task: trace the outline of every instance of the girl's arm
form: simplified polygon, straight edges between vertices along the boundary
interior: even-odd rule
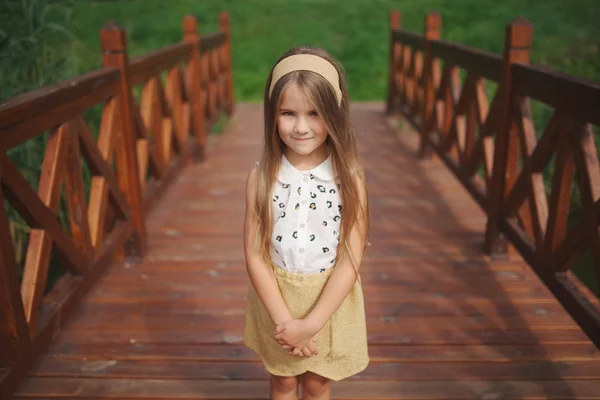
[[[311,337],[322,329],[326,323],[341,305],[349,293],[357,278],[357,274],[349,258],[346,256],[341,258],[334,268],[316,304],[307,317],[301,320],[288,321],[276,327],[276,339],[281,339],[300,346],[306,342],[307,338]],[[368,216],[359,213],[360,220],[353,228],[350,233],[350,248],[357,270],[361,265],[366,237],[364,229]],[[359,197],[362,209],[366,211],[366,195],[363,184],[359,182]]]
[[[360,226],[365,226],[361,224],[359,227],[355,225],[350,234],[350,250],[356,266],[356,272],[347,255],[341,258],[334,268],[315,306],[304,320],[311,331],[319,332],[341,305],[346,298],[356,281],[358,270],[362,261],[365,237],[364,233]]]
[[[257,168],[253,168],[250,172],[247,180],[246,195],[246,208],[244,228],[244,246],[247,270],[250,280],[256,292],[272,319],[275,325],[292,319],[292,316],[282,296],[277,283],[274,271],[271,266],[267,265],[260,254],[256,245],[256,234],[257,222],[253,211],[256,191],[257,173]]]

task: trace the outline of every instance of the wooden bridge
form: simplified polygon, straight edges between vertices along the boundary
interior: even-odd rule
[[[245,179],[261,149],[262,105],[234,103],[228,16],[221,15],[221,31],[200,36],[195,18],[185,17],[183,42],[128,61],[124,31],[110,23],[101,32],[105,68],[67,82],[18,97],[0,105],[0,200],[7,200],[32,228],[21,281],[18,276],[6,207],[0,207],[0,399],[266,399],[269,378],[254,354],[241,344],[247,281],[242,244]],[[569,270],[585,250],[591,252],[590,270],[600,277],[600,243],[598,238],[600,175],[592,128],[599,125],[600,86],[528,64],[531,26],[521,19],[507,25],[505,52],[499,56],[445,42],[439,38],[440,16],[428,14],[423,36],[400,29],[400,13],[391,14],[390,47],[390,83],[387,103],[353,103],[351,110],[367,172],[373,230],[363,269],[371,363],[363,373],[334,385],[334,399],[600,399],[600,322],[597,298]],[[10,150],[49,130],[42,175],[37,189],[32,188],[10,158]],[[555,110],[541,136],[533,128],[529,98]],[[68,270],[47,293],[45,289],[53,250]],[[99,132],[92,132],[81,114],[96,104],[104,104]],[[63,183],[70,224],[63,226],[56,218]],[[567,225],[574,185],[583,207],[575,221]],[[230,116],[223,134],[210,133],[223,114]],[[542,176],[552,158],[551,184],[546,189]],[[82,161],[91,174],[90,182],[82,172]],[[489,84],[495,94],[488,106]]]

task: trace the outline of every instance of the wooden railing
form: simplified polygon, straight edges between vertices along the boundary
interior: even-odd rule
[[[115,256],[142,257],[147,249],[144,217],[167,184],[182,166],[193,158],[200,159],[204,153],[206,134],[224,112],[233,113],[233,99],[229,17],[225,13],[220,16],[220,31],[199,36],[197,18],[187,15],[183,21],[183,39],[180,43],[128,61],[125,30],[110,22],[100,31],[104,68],[62,83],[17,97],[0,105],[0,398],[8,398],[43,349],[73,312],[85,294]],[[37,193],[28,183],[7,151],[49,131]],[[19,281],[4,200],[8,202],[32,228],[21,283]],[[44,294],[51,253],[54,247],[68,270],[48,294]],[[97,139],[82,116],[83,112],[98,104],[104,105]],[[63,189],[67,202],[69,227],[64,228],[56,218]],[[82,161],[92,174],[90,185],[83,184]],[[138,85],[143,85],[139,105],[132,94]],[[167,72],[165,85],[160,77],[163,72]]]
[[[520,17],[506,27],[504,53],[500,56],[440,40],[441,16],[435,13],[427,14],[425,21],[425,33],[421,35],[400,29],[400,12],[394,11],[390,17],[390,72],[387,113],[401,112],[420,134],[420,157],[426,157],[432,153],[446,164],[487,213],[488,221],[485,239],[485,250],[496,257],[507,254],[508,242],[519,252],[596,345],[600,347],[600,316],[597,297],[574,276],[570,269],[585,250],[590,250],[593,265],[586,265],[600,284],[600,242],[598,230],[600,211],[600,169],[592,130],[599,125],[600,85],[529,64],[533,26]],[[541,135],[536,135],[530,99],[551,109],[552,115]],[[568,221],[574,184],[580,195],[582,210],[576,221]],[[495,85],[496,90],[490,105],[486,94]],[[550,187],[546,188],[543,173],[552,175]],[[466,76],[461,84],[460,71]]]

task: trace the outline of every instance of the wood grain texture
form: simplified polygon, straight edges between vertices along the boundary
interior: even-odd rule
[[[485,228],[484,213],[439,160],[414,161],[419,147],[418,136],[409,130],[397,135],[381,117],[382,103],[353,104],[352,111],[369,183],[372,217],[372,234],[362,270],[367,313],[371,363],[364,372],[333,386],[333,399],[412,399],[521,398],[590,398],[598,394],[600,353],[524,261],[516,254],[503,261],[493,261],[480,250]],[[21,387],[15,398],[181,399],[190,398],[255,399],[268,398],[268,376],[256,355],[242,344],[247,278],[243,256],[241,228],[243,219],[245,178],[261,151],[261,105],[237,104],[234,127],[218,138],[210,137],[206,162],[186,167],[147,217],[149,253],[140,263],[115,263],[90,294]]]
[[[600,205],[600,170],[592,125],[598,125],[598,119],[591,106],[600,93],[598,84],[529,64],[533,30],[532,24],[520,16],[506,26],[504,51],[500,57],[442,41],[434,28],[440,24],[427,15],[424,36],[391,26],[390,33],[392,42],[402,47],[399,69],[393,64],[394,79],[390,80],[395,98],[388,100],[388,108],[396,101],[405,119],[421,136],[419,156],[424,157],[433,150],[487,214],[484,250],[497,259],[509,257],[509,253],[519,253],[590,338],[600,347],[600,309],[593,304],[599,295],[590,291],[572,274],[565,274],[587,250],[592,260],[585,274],[600,283],[600,242],[598,209]],[[538,141],[534,124],[530,98],[552,107],[554,114]],[[487,104],[482,77],[498,84],[491,108]],[[551,199],[547,194],[544,178],[549,173],[554,175]],[[580,192],[582,207],[571,204],[571,193]],[[567,232],[568,215],[577,215],[574,228]],[[466,77],[463,84],[457,74],[459,66]],[[444,62],[443,73],[433,62]],[[431,89],[435,91],[435,105],[431,100]],[[482,162],[484,175],[479,176]]]
[[[26,344],[30,338],[30,333],[27,324],[25,311],[19,288],[19,282],[12,243],[12,239],[4,240],[0,243],[0,299],[2,306],[0,309],[0,368],[11,366],[15,361],[22,346]],[[3,205],[4,199],[2,184],[0,186],[0,233],[3,238],[11,238],[8,219]],[[0,183],[4,172],[0,166]]]
[[[124,256],[141,257],[147,252],[145,216],[178,173],[195,156],[200,159],[205,145],[204,130],[211,129],[225,111],[231,112],[234,106],[225,104],[225,74],[231,75],[231,66],[225,53],[230,43],[227,14],[220,14],[220,32],[194,37],[193,43],[185,41],[141,56],[129,63],[125,31],[113,22],[107,23],[100,33],[105,68],[10,100],[0,105],[1,122],[0,159],[1,179],[0,202],[0,229],[3,242],[0,246],[0,280],[2,311],[0,317],[0,398],[4,399],[13,393],[39,355],[73,313],[82,299],[112,260]],[[46,148],[38,194],[28,183],[6,151],[49,129],[54,130]],[[3,203],[5,198],[32,229],[23,283],[19,282]],[[170,69],[165,91],[157,78],[149,101],[161,103],[152,117],[157,122],[146,130],[132,95],[133,86]],[[198,101],[201,97],[199,62],[201,40],[206,44],[207,56],[212,57],[206,85],[211,97],[210,119],[204,122],[205,105]],[[55,248],[72,274],[63,275],[48,294],[44,291],[51,251]],[[97,143],[81,114],[84,110],[107,100]],[[55,214],[64,187],[70,228],[62,227]],[[180,63],[189,62],[195,69],[195,81],[189,89],[184,87],[185,76],[180,70]],[[92,176],[89,200],[81,162],[86,161]],[[193,125],[196,138],[189,138]]]

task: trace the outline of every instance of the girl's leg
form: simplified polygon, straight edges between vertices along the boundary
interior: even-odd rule
[[[294,376],[290,377],[271,375],[271,381],[270,394],[272,400],[298,400],[298,377]]]
[[[301,376],[302,391],[303,395],[303,400],[329,400],[330,398],[331,389],[330,380],[326,378],[311,372],[307,372]]]

